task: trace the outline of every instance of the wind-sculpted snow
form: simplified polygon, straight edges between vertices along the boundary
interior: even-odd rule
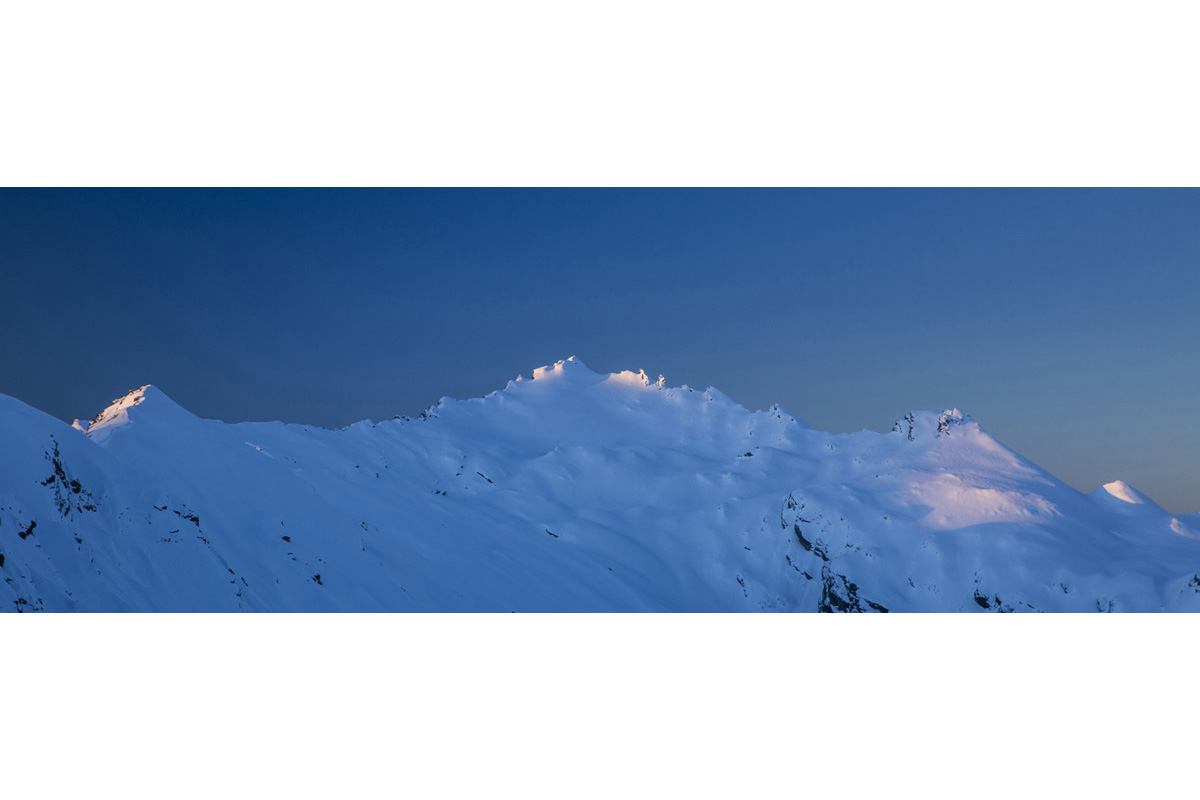
[[[197,418],[149,385],[120,398],[81,431],[0,395],[0,601],[7,610],[270,611],[1143,611],[1200,609],[1200,515],[1172,516],[1120,481],[1084,496],[998,443],[958,410],[909,414],[889,433],[828,434],[813,430],[779,408],[750,413],[714,389],[669,388],[639,371],[600,375],[569,358],[480,399],[442,401],[420,416],[333,430],[277,423],[226,424]]]

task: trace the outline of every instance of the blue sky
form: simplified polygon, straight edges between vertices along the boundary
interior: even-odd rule
[[[151,382],[198,415],[234,421],[280,419],[334,426],[419,411],[441,397],[481,396],[531,368],[575,354],[596,371],[644,368],[673,384],[714,385],[751,409],[777,402],[813,426],[829,430],[886,429],[909,409],[959,406],[1007,444],[1083,491],[1121,477],[1176,513],[1200,510],[1200,314],[1200,192],[1185,190],[0,190],[0,390],[66,420],[90,416],[132,386]]]

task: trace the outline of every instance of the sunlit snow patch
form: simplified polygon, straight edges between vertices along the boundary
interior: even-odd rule
[[[1102,488],[1110,495],[1125,502],[1138,505],[1153,504],[1147,497],[1123,481],[1118,480],[1105,484]]]

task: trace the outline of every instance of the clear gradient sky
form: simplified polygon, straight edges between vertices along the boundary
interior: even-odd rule
[[[910,409],[960,407],[1003,442],[1083,491],[1121,477],[1175,513],[1200,509],[1200,192],[1187,190],[0,190],[0,390],[64,420],[91,417],[128,388],[151,382],[197,415],[231,421],[278,419],[331,426],[418,412],[442,396],[477,397],[534,368],[574,354],[596,371],[643,368],[675,385],[715,386],[751,409],[778,403],[816,428],[837,431],[885,429]]]

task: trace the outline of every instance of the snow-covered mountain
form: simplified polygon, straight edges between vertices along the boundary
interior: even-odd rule
[[[150,385],[131,391],[87,424],[70,426],[0,394],[0,603],[6,610],[271,611],[1200,611],[1200,515],[1173,516],[1119,480],[1084,496],[1002,445],[959,411],[913,412],[888,433],[827,434],[812,429],[778,407],[751,413],[714,389],[669,388],[641,373],[596,374],[572,357],[478,400],[443,400],[420,416],[333,430],[282,423],[229,424],[197,418]]]

